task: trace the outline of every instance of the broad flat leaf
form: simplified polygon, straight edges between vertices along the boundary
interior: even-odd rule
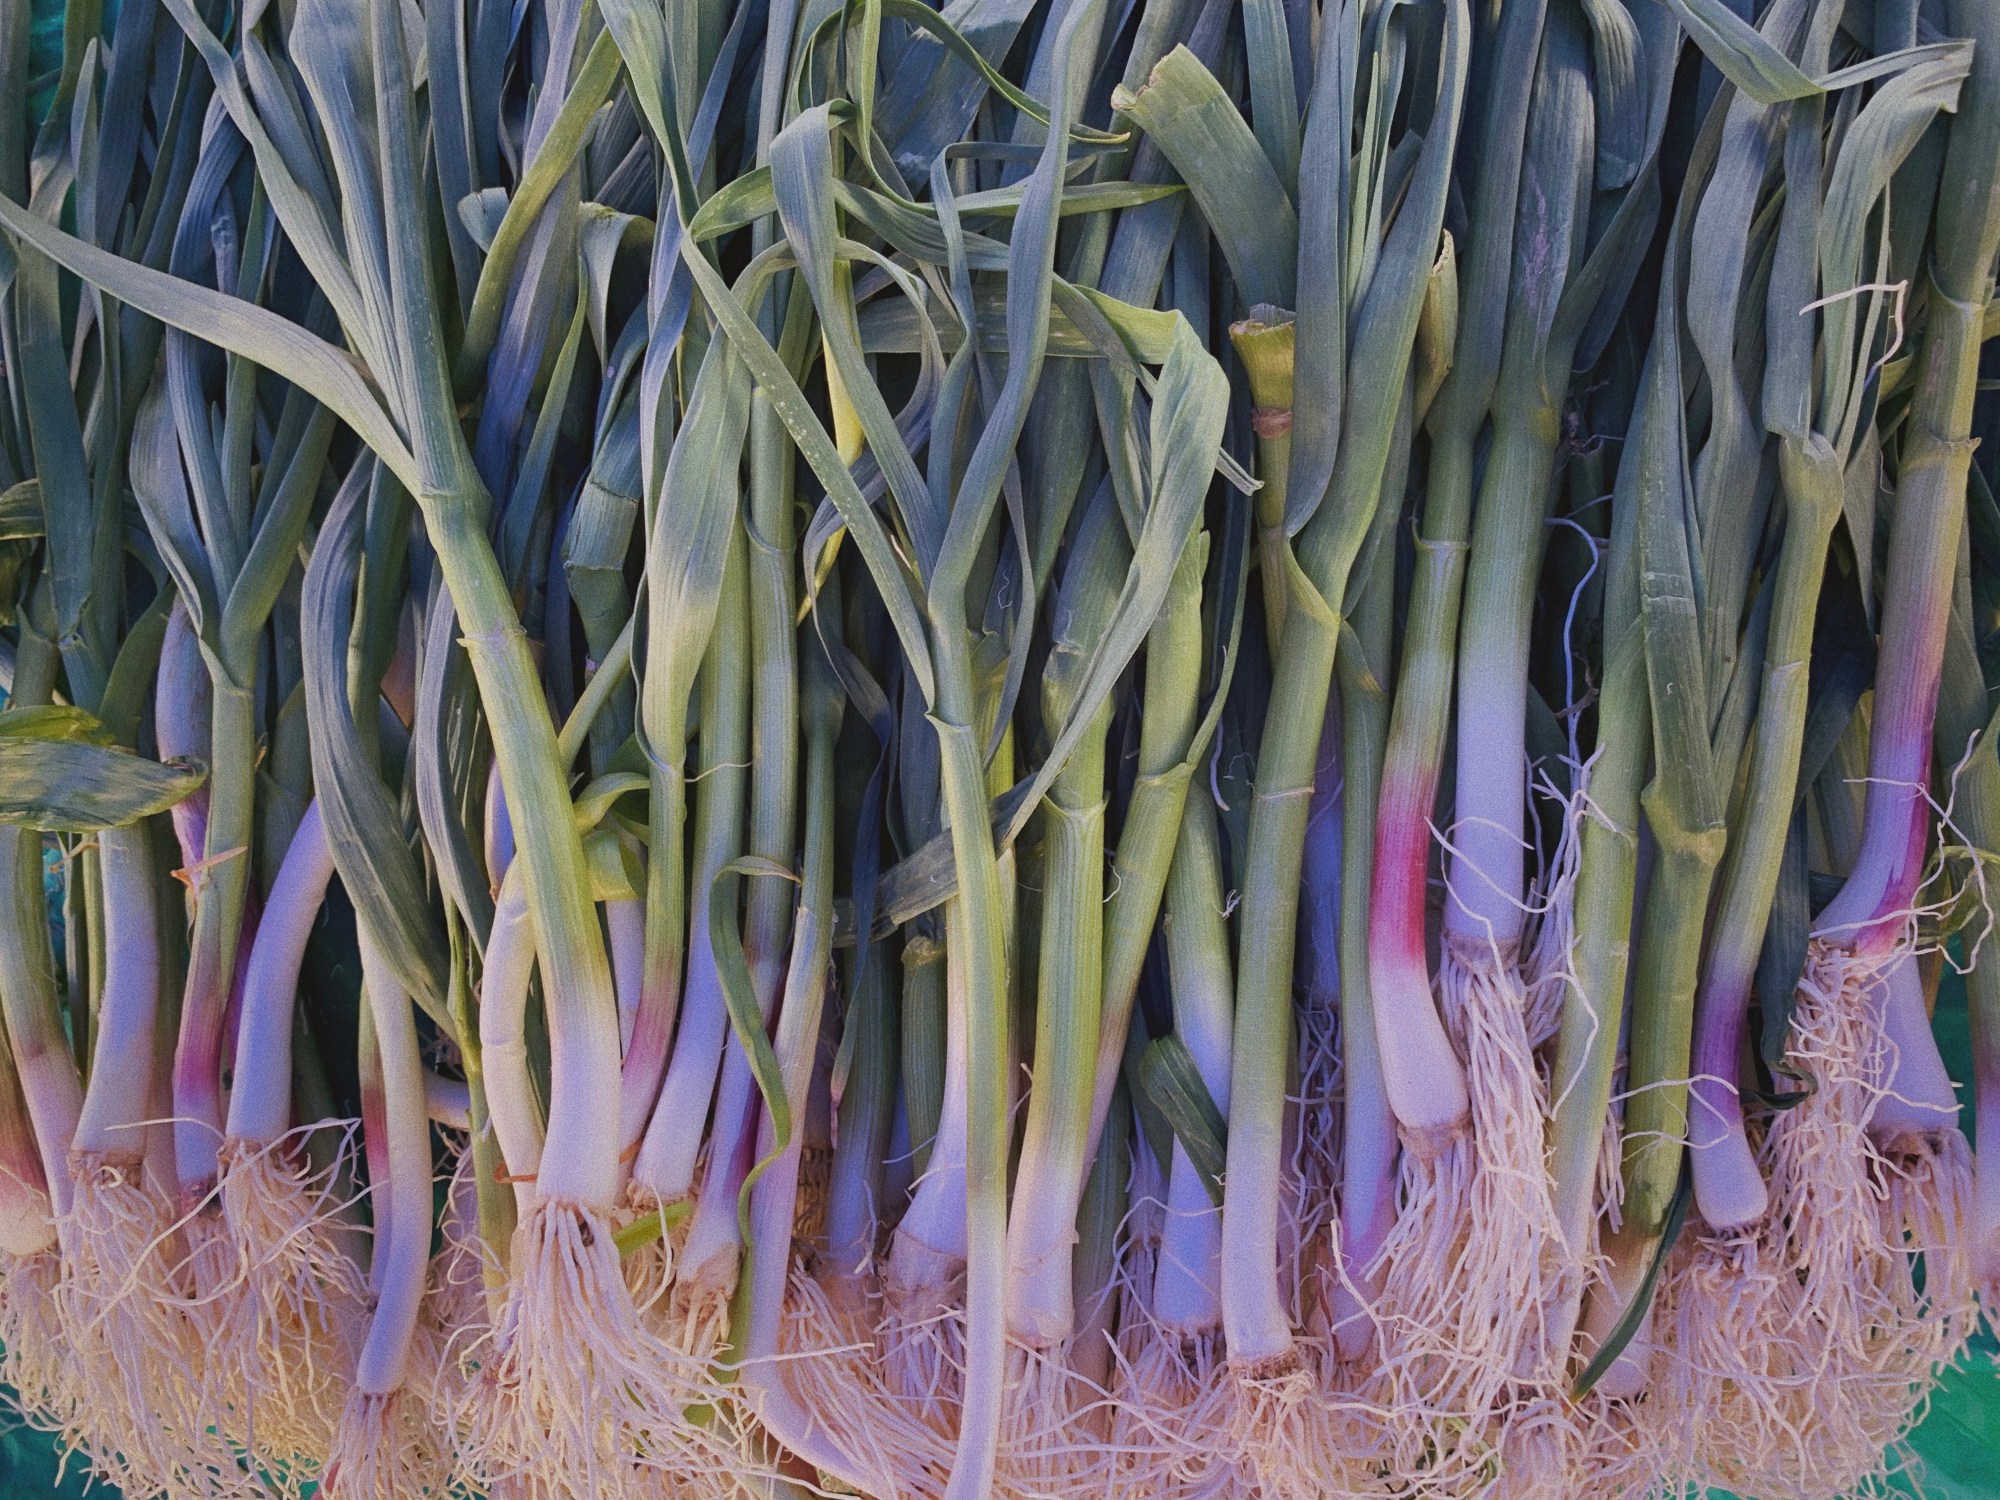
[[[0,738],[85,744],[109,748],[116,747],[116,739],[112,731],[94,715],[82,709],[65,705],[42,705],[13,709],[0,718]]]
[[[1648,97],[1643,41],[1624,0],[1583,0],[1583,9],[1591,31],[1597,117],[1596,155],[1599,190],[1623,187],[1634,178],[1648,152],[1647,136]],[[1658,0],[1636,0],[1638,4],[1653,5]]]
[[[794,377],[764,335],[738,295],[708,262],[690,236],[681,243],[682,260],[717,318],[722,330],[769,400],[800,451],[838,509],[885,602],[910,667],[929,696],[932,685],[928,640],[886,531]],[[760,280],[753,289],[760,296],[765,283]]]
[[[821,316],[821,335],[831,368],[836,371],[916,545],[919,565],[927,577],[934,567],[945,529],[938,496],[933,498],[883,396],[868,371],[854,319],[848,267],[841,261],[834,199],[830,189],[834,174],[829,113],[823,106],[799,115],[772,143],[772,179],[779,217]],[[910,298],[897,300],[914,307]]]
[[[36,478],[29,478],[0,493],[0,540],[32,539],[41,537],[45,530],[40,484]]]
[[[1216,466],[1229,400],[1228,379],[1189,325],[1179,317],[1176,344],[1159,376],[1151,434],[1150,502],[1112,615],[1077,684],[1071,712],[1011,821],[1008,837],[1013,837],[1048,790],[1156,621],[1189,540],[1200,525],[1205,497]]]
[[[347,646],[353,626],[355,580],[359,570],[368,465],[364,462],[342,487],[316,543],[301,593],[306,699],[315,782],[329,845],[343,884],[396,978],[449,1036],[453,1031],[447,1000],[445,945],[433,919],[423,874],[407,841],[400,812],[355,726],[349,703]]]
[[[1757,102],[1766,105],[1817,95],[1824,90],[1722,0],[1666,0],[1694,42],[1731,83]]]
[[[591,333],[598,349],[611,349],[616,331],[609,326],[609,308],[612,278],[618,256],[625,248],[649,246],[654,236],[654,222],[637,215],[619,212],[590,201],[579,206],[578,253],[589,288],[588,314]]]
[[[715,625],[727,562],[735,538],[739,495],[738,468],[747,432],[751,399],[751,374],[729,340],[718,339],[709,345],[666,467],[646,561],[647,666],[644,692],[676,707],[688,701]],[[659,744],[652,747],[655,754],[676,758],[682,747]]]
[[[1857,574],[1865,620],[1872,629],[1876,613],[1873,558],[1875,547],[1877,502],[1883,487],[1882,449],[1878,429],[1871,423],[1861,433],[1858,447],[1846,467],[1843,494],[1843,512],[1856,557],[1862,562]]]
[[[384,170],[391,147],[385,136],[386,80],[378,79],[371,45],[376,5],[352,5],[344,0],[299,0],[286,54],[303,86],[303,101],[324,143],[323,149],[340,188],[337,210],[347,267],[370,335],[364,336],[342,320],[352,346],[367,351],[370,337],[383,349],[382,359],[364,355],[377,380],[387,388],[390,406],[408,412],[412,394],[407,388],[407,371],[395,354],[399,327],[389,248],[393,225],[406,214],[392,213]],[[285,216],[283,199],[273,199],[288,231],[299,215]],[[333,202],[314,210],[330,214]]]
[[[223,604],[221,627],[228,661],[255,660],[258,639],[296,563],[297,550],[304,537],[334,431],[334,422],[328,410],[315,404],[297,444],[287,453],[275,454],[266,471],[252,543]]]
[[[583,845],[591,883],[591,898],[594,902],[635,901],[643,898],[646,885],[645,869],[632,843],[617,827],[598,828],[584,838]]]
[[[726,865],[715,877],[709,908],[709,933],[731,1027],[748,1060],[769,1117],[773,1155],[786,1149],[793,1129],[791,1105],[780,1064],[766,1027],[735,915],[737,907],[731,887],[738,878],[796,879],[794,872],[784,866],[755,856],[745,856]],[[745,1197],[739,1200],[739,1213],[747,1240],[747,1183]]]
[[[926,335],[935,336],[942,353],[953,356],[963,345],[963,328],[954,307],[944,302],[934,306],[929,319],[905,298],[873,298],[862,308],[858,321],[861,349],[868,354],[920,354]],[[1004,289],[982,283],[975,286],[981,352],[996,354],[1006,351]],[[1051,358],[1099,358],[1100,351],[1058,306],[1052,315],[1047,353]],[[1149,318],[1171,318],[1170,314],[1147,312]]]
[[[44,573],[55,609],[55,631],[74,698],[95,707],[109,663],[103,579],[95,548],[100,508],[85,452],[76,399],[67,377],[67,349],[63,339],[59,281],[55,266],[42,255],[24,255],[10,297],[17,335],[8,373],[17,409],[24,414],[43,501],[46,535]]]
[[[1691,477],[1686,460],[1685,414],[1681,405],[1681,364],[1679,339],[1657,340],[1647,369],[1630,439],[1640,445],[1638,492],[1641,614],[1656,748],[1656,780],[1645,801],[1649,819],[1662,839],[1721,829],[1723,789],[1718,783],[1710,735],[1710,696],[1700,640],[1698,599],[1689,537]],[[1676,319],[1678,310],[1670,282],[1661,304]]]
[[[424,490],[415,459],[357,363],[345,352],[286,319],[253,304],[110,254],[60,231],[7,199],[0,197],[0,226],[95,286],[167,324],[277,372],[309,392],[347,423],[414,494]]]
[[[606,34],[613,38],[631,81],[633,96],[656,138],[663,142],[678,135],[672,119],[672,105],[662,86],[672,73],[665,27],[658,0],[609,0],[600,7],[606,26]]]
[[[481,712],[467,654],[458,640],[456,615],[446,590],[434,583],[421,627],[423,645],[409,760],[418,811],[440,885],[449,905],[461,913],[474,944],[483,952],[492,921],[492,895],[485,868],[460,813],[468,798],[471,778],[477,773],[483,793],[484,766],[474,769]],[[563,757],[564,766],[574,759],[574,746]]]
[[[1286,192],[1297,195],[1301,150],[1300,113],[1289,29],[1283,0],[1245,0],[1242,11],[1248,59],[1250,106],[1256,136]]]
[[[276,137],[267,131],[243,84],[246,75],[261,104],[268,105],[282,98],[289,104],[297,100],[254,34],[244,39],[242,69],[188,0],[162,0],[203,60],[230,118],[252,149],[264,187],[285,230],[350,340],[358,340],[363,362],[380,371],[387,359],[379,340],[388,332],[368,319],[360,290],[338,242],[340,233],[326,218],[326,207],[334,197],[318,166],[311,126],[293,110]],[[182,326],[151,308],[144,308],[164,321]]]
[[[586,145],[596,111],[608,98],[621,72],[621,55],[611,30],[597,36],[549,131],[506,204],[500,223],[494,228],[457,359],[459,378],[468,379],[494,349],[516,264],[542,211]]]
[[[1828,299],[1821,312],[1822,407],[1816,414],[1818,428],[1829,434],[1841,433],[1850,400],[1857,400],[1871,353],[1864,323],[1883,311],[1882,293],[1865,299],[1846,295],[1861,282],[1870,247],[1871,210],[1940,111],[1954,111],[1972,60],[1969,51],[1948,50],[1900,73],[1876,92],[1845,133],[1827,173],[1817,242],[1820,298]]]
[[[1337,458],[1346,394],[1349,312],[1348,238],[1353,215],[1355,81],[1360,47],[1361,6],[1345,6],[1338,20],[1322,26],[1319,59],[1308,101],[1293,186],[1299,222],[1293,365],[1294,386],[1317,393],[1315,399],[1293,405],[1287,504],[1309,515],[1326,491]]]
[[[460,223],[482,251],[490,250],[508,208],[508,193],[503,187],[487,187],[463,196],[456,205]]]
[[[200,638],[213,649],[219,642],[222,608],[216,593],[210,562],[194,514],[164,381],[154,381],[140,402],[128,461],[128,477],[145,524]]]
[[[0,715],[0,821],[53,832],[87,832],[128,825],[178,804],[204,783],[207,769],[197,763],[159,763],[115,746],[111,732],[90,713],[63,705],[12,710]]]
[[[1296,295],[1298,221],[1292,203],[1257,139],[1217,80],[1184,45],[1163,57],[1142,89],[1114,91],[1113,105],[1139,122],[1187,182],[1221,248],[1246,306],[1266,303],[1290,310]]]
[[[613,772],[594,780],[578,794],[575,805],[579,831],[595,829],[603,820],[618,799],[628,794],[646,792],[651,784],[646,775],[630,772]]]

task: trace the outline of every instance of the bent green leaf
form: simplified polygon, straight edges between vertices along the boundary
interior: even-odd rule
[[[157,762],[116,746],[109,728],[83,710],[62,705],[14,710],[0,715],[0,821],[48,832],[84,833],[127,826],[181,803],[205,782],[208,770],[198,762]]]

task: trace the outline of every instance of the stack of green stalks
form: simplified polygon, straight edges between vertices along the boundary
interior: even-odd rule
[[[30,0],[0,1],[0,1374],[13,1407],[129,1497],[1091,1497],[1840,1496],[1872,1490],[2000,1291],[2000,551],[1989,336],[2000,332],[2000,15],[1989,0],[1074,0],[70,0],[57,56],[31,44]],[[1929,1022],[1946,971],[1966,975],[1987,1166],[1980,1168]]]

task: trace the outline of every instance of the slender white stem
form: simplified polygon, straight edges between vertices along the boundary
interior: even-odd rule
[[[662,1203],[681,1202],[693,1193],[697,1159],[728,1032],[727,1010],[709,936],[709,914],[713,871],[699,872],[690,896],[690,940],[679,1035],[633,1171],[633,1180]]]
[[[786,1309],[786,1293],[803,1142],[796,1134],[786,1151],[771,1163],[752,1190],[750,1207],[751,1251],[747,1273],[751,1280],[750,1308],[740,1380],[762,1425],[791,1452],[862,1494],[891,1493],[894,1480],[876,1472],[873,1462],[848,1448],[846,1434],[832,1430],[826,1421],[801,1403],[784,1378],[788,1361],[780,1357],[780,1330]],[[767,1139],[771,1127],[766,1119],[760,1141]]]
[[[1469,1116],[1470,1105],[1464,1069],[1452,1047],[1434,1001],[1426,951],[1424,874],[1429,843],[1429,801],[1435,791],[1435,776],[1406,770],[1392,762],[1384,770],[1377,825],[1368,940],[1368,986],[1385,1089],[1406,1145],[1425,1157],[1439,1153],[1455,1138]],[[1396,745],[1392,726],[1391,755]]]
[[[759,1114],[755,1082],[744,1052],[732,1046],[725,1057],[710,1138],[709,1153],[693,1218],[690,1222],[678,1273],[682,1280],[702,1289],[719,1290],[732,1286],[741,1245],[737,1206],[740,1189],[751,1167]],[[689,1137],[698,1136],[698,1129],[683,1129]]]
[[[71,1204],[68,1158],[82,1106],[82,1086],[59,1016],[42,886],[41,835],[12,824],[0,824],[0,951],[8,956],[0,965],[0,993],[22,1091],[57,1217],[68,1214]]]
[[[636,1022],[643,971],[644,943],[644,901],[640,899],[607,901],[604,905],[614,983],[618,1004],[622,1050],[629,1051]]]
[[[884,1487],[842,1449],[837,1436],[806,1416],[784,1382],[778,1335],[785,1308],[804,1129],[832,954],[832,728],[821,725],[813,734],[802,884],[774,1043],[792,1124],[791,1136],[752,1189],[750,1211],[752,1240],[750,1305],[742,1379],[762,1419],[786,1445],[825,1471],[849,1480],[865,1491],[881,1493]],[[760,1159],[778,1149],[776,1130],[768,1111],[760,1110],[754,1146]]]
[[[748,698],[751,674],[743,652],[749,635],[744,546],[732,545],[699,675],[700,736],[691,850],[683,857],[678,841],[669,840],[672,855],[664,857],[657,799],[649,885],[676,889],[649,889],[647,925],[654,932],[650,950],[674,948],[664,937],[667,927],[685,920],[685,977],[679,989],[678,1029],[656,1098],[628,1085],[620,1122],[627,1141],[637,1139],[641,1111],[648,1111],[632,1180],[641,1193],[663,1204],[682,1201],[692,1193],[695,1166],[728,1032],[727,1012],[710,937],[714,886],[724,866],[743,852],[744,807],[753,759]],[[677,714],[664,712],[667,697],[683,689],[663,684],[646,689],[643,706],[656,757],[685,742]],[[663,1058],[672,1015],[662,1011],[660,1028],[643,1037],[642,1050],[656,1049]],[[660,663],[676,649],[665,620],[655,622]],[[672,973],[649,973],[648,983],[670,992]],[[654,950],[646,962],[670,967],[679,957]],[[740,901],[731,887],[729,921],[740,922]],[[664,787],[655,775],[654,799],[684,787]],[[686,859],[686,866],[661,864],[663,858]],[[689,882],[684,894],[677,887],[684,872]]]
[[[1173,1150],[1153,1291],[1152,1312],[1164,1328],[1183,1338],[1213,1331],[1221,1322],[1221,1210],[1209,1198],[1205,1183],[1177,1140]]]
[[[1493,640],[1492,633],[1468,628],[1461,636],[1459,723],[1477,726],[1475,733],[1460,732],[1456,762],[1456,815],[1450,829],[1448,894],[1445,906],[1445,929],[1478,949],[1519,943],[1525,922],[1525,850],[1523,830],[1527,809],[1525,726],[1526,639],[1511,645]]]
[[[55,1242],[56,1231],[50,1207],[43,1167],[3,1027],[0,1027],[0,1253],[24,1257],[40,1253]]]
[[[489,1114],[509,1175],[516,1179],[516,1197],[524,1211],[533,1205],[532,1185],[524,1180],[538,1174],[544,1141],[544,1125],[529,1070],[525,1029],[527,1002],[536,953],[522,869],[516,867],[502,882],[485,956],[479,1018],[481,1053]]]
[[[149,829],[142,825],[102,830],[97,839],[106,936],[105,971],[99,1000],[90,1084],[85,1093],[74,1144],[77,1152],[114,1154],[125,1160],[138,1161],[144,1150],[144,1134],[136,1126],[146,1117],[151,1087],[160,986],[160,953],[155,876]]]
[[[160,1024],[156,1026],[147,1093],[147,1117],[151,1121],[145,1133],[145,1169],[148,1181],[159,1191],[171,1195],[177,1188],[172,1111],[172,1079],[175,1060],[176,1028],[170,1024]]]
[[[355,1383],[365,1395],[386,1395],[402,1385],[424,1285],[431,1238],[432,1206],[431,1163],[423,1071],[411,1002],[382,959],[364,924],[360,936],[365,996],[372,1012],[381,1069],[385,1106],[387,1180],[374,1183],[373,1192],[389,1199],[389,1243],[377,1245],[374,1259],[376,1306],[356,1370]]]
[[[1230,1106],[1234,982],[1221,878],[1220,851],[1214,808],[1204,789],[1188,799],[1168,879],[1166,934],[1176,1033],[1188,1049],[1203,1083],[1226,1121]],[[1178,1141],[1173,1150],[1155,1286],[1155,1312],[1167,1326],[1188,1335],[1209,1330],[1220,1321],[1222,1215]]]
[[[962,1261],[966,1253],[967,1041],[965,982],[961,964],[952,962],[953,944],[948,938],[946,953],[947,1016],[944,1089],[937,1133],[924,1176],[913,1190],[910,1204],[896,1230],[894,1259],[911,1264],[905,1257],[906,1245],[926,1263],[936,1256],[952,1262]],[[947,925],[955,938],[956,901],[947,903]]]
[[[310,803],[293,837],[260,918],[244,978],[235,1054],[239,1061],[230,1098],[227,1133],[230,1139],[270,1144],[287,1129],[291,1099],[291,1061],[294,1012],[299,979],[309,938],[335,869],[318,803]]]
[[[1869,1120],[1870,1133],[1879,1141],[1890,1142],[1956,1127],[1959,1114],[1958,1100],[1932,1030],[1917,962],[1913,953],[1899,953],[1868,991],[1868,999],[1882,1033],[1882,1074],[1877,1085],[1882,1091]]]
[[[496,762],[489,775],[484,816],[484,853],[489,881],[497,892],[514,860],[515,840],[511,817]]]
[[[470,1130],[470,1089],[467,1081],[448,1078],[426,1069],[424,1075],[425,1102],[428,1119],[448,1129]]]

